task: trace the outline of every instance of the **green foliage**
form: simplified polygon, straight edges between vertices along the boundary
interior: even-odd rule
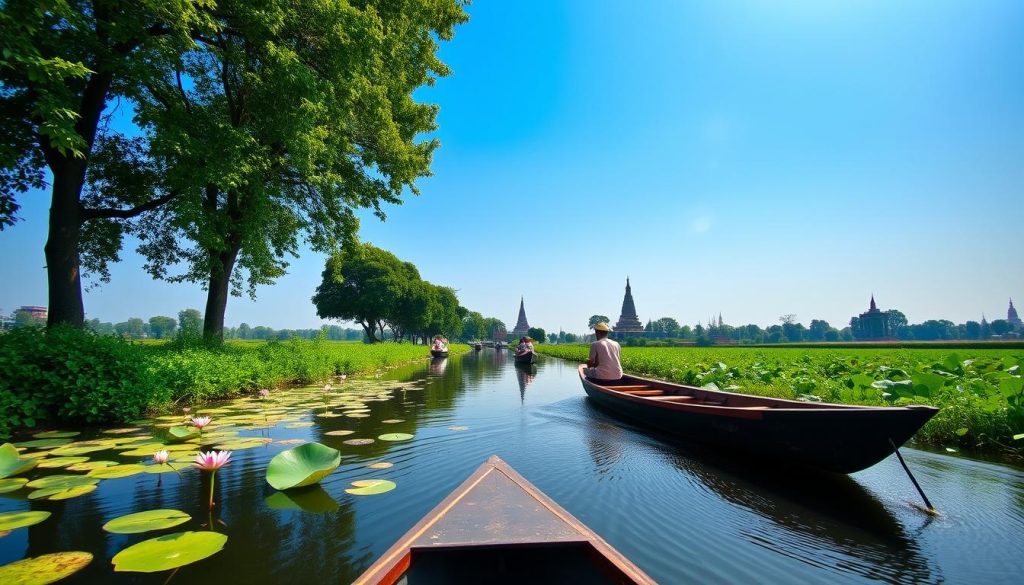
[[[610,324],[610,320],[607,316],[594,314],[590,317],[588,321],[588,329],[593,329],[598,323],[602,323]]]
[[[31,427],[44,420],[66,423],[92,424],[127,421],[138,417],[149,404],[166,398],[166,392],[151,375],[146,357],[139,348],[117,338],[98,336],[89,331],[60,327],[45,332],[36,328],[18,329],[0,337],[0,369],[4,374],[0,379],[0,437],[9,435],[13,427]]]
[[[543,328],[533,327],[528,329],[527,335],[533,339],[538,343],[545,343],[547,335]]]
[[[1011,437],[1024,431],[1024,352],[1017,350],[971,349],[969,358],[944,350],[871,349],[711,348],[679,348],[625,347],[622,353],[623,368],[629,372],[696,386],[712,383],[722,389],[749,394],[792,399],[811,396],[829,402],[874,405],[930,404],[942,409],[916,436],[921,441],[976,449],[1015,450]],[[588,349],[585,345],[539,346],[540,353],[582,362],[586,360]]]

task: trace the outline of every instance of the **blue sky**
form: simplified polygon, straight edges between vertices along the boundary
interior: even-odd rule
[[[426,280],[456,288],[463,305],[513,325],[522,294],[532,326],[582,332],[591,313],[618,317],[626,275],[630,276],[640,319],[670,316],[690,325],[720,311],[727,323],[771,325],[790,312],[805,324],[817,317],[841,327],[875,295],[882,309],[899,308],[912,320],[1004,318],[1008,297],[1024,298],[1024,67],[1024,3],[1016,1],[796,1],[500,2],[479,0],[470,7],[471,19],[441,51],[454,73],[417,95],[441,106],[434,176],[421,182],[422,195],[388,209],[385,224],[366,214],[360,236],[416,264]],[[193,285],[153,282],[143,273],[141,260],[127,249],[109,284],[85,293],[87,316],[113,322],[205,306],[205,293]],[[48,193],[24,196],[23,222],[0,234],[0,260],[5,266],[0,311],[47,300],[43,255]],[[306,251],[275,286],[261,287],[257,301],[231,298],[226,322],[302,328],[320,323],[309,300],[320,279],[324,256]]]

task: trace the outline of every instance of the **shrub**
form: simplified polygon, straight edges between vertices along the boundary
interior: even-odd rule
[[[113,336],[99,336],[89,331],[65,327],[60,327],[45,331],[37,328],[22,328],[0,336],[0,369],[4,374],[0,381],[0,435],[8,436],[13,428],[22,426],[31,427],[44,420],[72,424],[91,424],[128,421],[138,417],[151,403],[167,399],[166,393],[157,386],[149,370],[146,357],[140,348]]]

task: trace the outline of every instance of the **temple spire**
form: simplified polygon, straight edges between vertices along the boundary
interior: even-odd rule
[[[875,300],[872,293],[871,297],[870,306],[869,310],[873,311],[877,310],[877,308]]]
[[[627,275],[624,299],[623,298],[622,307],[619,319],[614,328],[616,332],[643,332],[643,325],[640,321],[637,315],[634,302],[631,291],[631,284]]]
[[[522,296],[516,325],[512,332],[513,336],[526,336],[530,327],[526,316],[523,297]]]

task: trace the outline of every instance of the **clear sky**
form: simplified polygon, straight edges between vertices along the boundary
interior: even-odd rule
[[[701,1],[476,1],[469,9],[471,19],[441,51],[454,73],[417,96],[441,105],[434,177],[421,181],[422,195],[387,209],[386,223],[365,216],[360,236],[418,266],[424,279],[457,289],[462,305],[514,325],[521,295],[532,326],[582,332],[591,313],[619,316],[625,278],[630,276],[640,320],[669,316],[689,325],[721,313],[727,323],[771,325],[790,312],[805,324],[818,317],[840,328],[865,308],[873,292],[881,309],[898,308],[911,320],[1005,318],[1008,296],[1024,300],[1024,3],[1017,0]],[[142,261],[129,248],[112,271],[113,282],[85,293],[87,316],[115,322],[205,306],[205,293],[194,285],[154,282],[142,271]],[[0,311],[47,302],[43,254],[49,194],[23,196],[23,222],[0,234]],[[309,300],[320,279],[324,256],[306,251],[274,286],[261,287],[257,301],[230,299],[227,323],[309,328],[320,323]]]

